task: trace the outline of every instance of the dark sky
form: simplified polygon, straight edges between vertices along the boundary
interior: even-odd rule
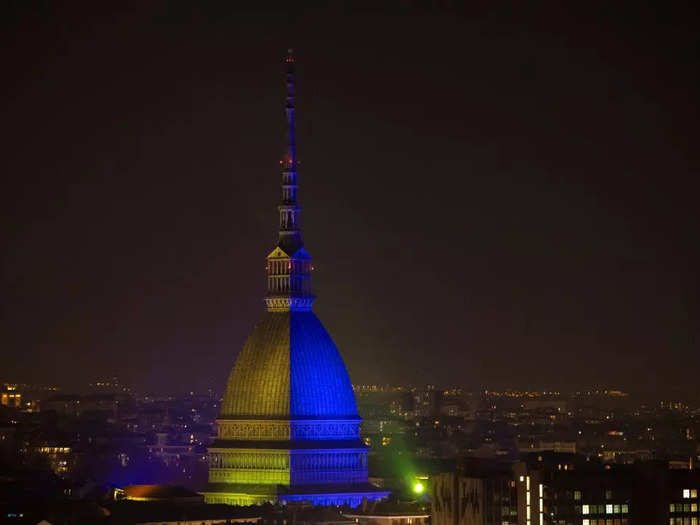
[[[293,46],[298,63],[299,180],[307,249],[315,256],[316,311],[337,342],[355,382],[452,383],[475,389],[606,386],[662,396],[697,394],[698,371],[698,214],[698,24],[693,10],[678,3],[657,10],[629,3],[546,3],[454,8],[447,2],[435,4],[355,2],[346,7],[237,12],[238,2],[135,2],[102,3],[6,2],[2,16],[2,237],[0,379],[55,383],[75,389],[101,376],[115,375],[143,390],[221,390],[240,346],[263,310],[264,258],[275,244],[283,131],[283,55]]]

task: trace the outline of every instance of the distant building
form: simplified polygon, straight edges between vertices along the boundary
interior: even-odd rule
[[[90,384],[90,388],[99,393],[111,393],[115,394],[120,393],[126,394],[131,392],[131,388],[126,385],[122,384],[118,378],[113,377],[111,378],[102,378],[97,380]]]
[[[50,467],[53,472],[59,476],[63,476],[73,467],[76,460],[76,455],[72,448],[65,444],[47,443],[32,448],[32,453],[44,455],[47,459]]]
[[[287,146],[282,164],[282,200],[279,206],[279,243],[267,257],[267,279],[266,312],[249,337],[239,355],[229,378],[218,421],[218,437],[209,448],[209,484],[204,493],[207,502],[243,505],[272,501],[357,506],[364,500],[374,500],[386,497],[390,493],[368,483],[367,447],[360,439],[360,418],[357,413],[355,396],[343,361],[334,343],[312,310],[314,298],[311,286],[312,259],[302,240],[300,220],[301,208],[297,200],[297,168],[295,148],[295,84],[294,61],[291,55],[287,59],[286,85]]]
[[[203,447],[189,444],[173,444],[167,443],[158,443],[147,446],[147,451],[150,456],[161,460],[166,465],[172,465],[176,466],[186,460],[195,462],[198,458],[203,458],[204,451]]]
[[[576,453],[576,441],[539,441],[535,443],[528,443],[518,442],[518,450],[523,453],[542,452],[567,453],[572,454]]]
[[[529,411],[538,411],[547,410],[557,412],[566,412],[568,409],[568,404],[567,400],[560,397],[543,397],[541,398],[530,398],[522,400],[522,409]]]
[[[117,413],[121,399],[119,395],[115,394],[101,394],[81,395],[59,394],[45,400],[42,404],[42,411],[55,411],[59,414],[77,417],[89,412],[95,413],[100,412],[104,414],[108,417],[115,417]]]
[[[22,394],[18,391],[17,386],[13,384],[5,383],[0,388],[0,405],[11,408],[15,408],[20,409],[22,406]]]

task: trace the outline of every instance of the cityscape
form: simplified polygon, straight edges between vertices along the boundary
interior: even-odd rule
[[[46,3],[8,5],[7,33],[19,44],[9,63],[7,120],[15,130],[8,172],[17,174],[9,188],[7,257],[3,259],[0,388],[0,523],[191,525],[699,525],[700,417],[697,270],[700,257],[693,218],[698,213],[689,178],[697,169],[697,89],[696,24],[681,8],[578,8],[468,7],[449,2],[400,2],[246,8],[217,1],[196,7],[167,3],[84,8]],[[30,141],[42,154],[26,154]]]
[[[659,523],[664,515],[696,517],[697,497],[695,463],[700,454],[700,406],[673,400],[643,402],[618,389],[569,392],[543,391],[493,391],[471,392],[459,387],[392,385],[353,385],[362,422],[361,437],[368,450],[370,479],[373,484],[391,491],[400,501],[412,502],[420,513],[432,504],[432,520],[437,523],[452,523],[456,509],[450,509],[454,479],[490,487],[489,498],[468,519],[489,523],[519,523],[519,488],[519,477],[530,476],[532,486],[546,481],[545,503],[538,508],[532,499],[531,521],[538,522],[541,509],[558,509],[562,521],[618,519],[622,523],[646,522],[634,507],[653,513]],[[45,490],[44,498],[96,499],[109,507],[127,486],[162,485],[182,487],[195,494],[208,484],[208,449],[216,438],[216,421],[221,410],[221,394],[212,392],[165,395],[139,394],[115,378],[96,380],[80,394],[66,394],[52,386],[3,383],[0,440],[3,463],[13,467],[4,474],[6,489],[9,478],[18,503],[24,501],[25,491]],[[612,492],[613,496],[591,500],[591,486]],[[639,493],[644,479],[658,494]],[[559,500],[571,493],[569,508]],[[30,512],[20,504],[16,513]],[[32,507],[38,502],[32,492]]]

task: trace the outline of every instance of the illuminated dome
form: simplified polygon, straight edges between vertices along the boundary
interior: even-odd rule
[[[359,506],[363,501],[380,500],[390,493],[368,482],[368,447],[360,440],[360,423],[353,390],[343,361],[333,341],[312,310],[314,299],[311,286],[312,258],[305,248],[301,233],[301,208],[297,200],[297,178],[294,133],[294,61],[290,55],[287,59],[286,96],[287,137],[285,154],[280,163],[282,170],[282,199],[277,207],[279,215],[279,242],[266,259],[266,311],[248,338],[239,354],[229,377],[217,425],[217,437],[209,447],[209,485],[203,493],[207,502],[246,505],[268,502],[310,502],[314,504]]]
[[[221,418],[265,417],[286,418],[357,418],[356,403],[349,377],[342,359],[331,338],[312,311],[289,311],[285,312],[266,312],[247,339],[230,375],[222,405]]]

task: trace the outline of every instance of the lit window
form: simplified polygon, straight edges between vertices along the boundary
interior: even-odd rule
[[[582,521],[582,525],[590,525],[590,521],[589,519],[585,519]]]
[[[529,490],[526,494],[526,505],[530,505],[531,503],[530,493]]]
[[[529,490],[530,490],[530,478],[528,475],[526,478],[526,489]]]
[[[690,497],[693,498],[697,498],[697,489],[691,489],[690,492]]]
[[[619,514],[621,510],[620,507],[621,506],[616,504],[613,506],[613,510],[614,514]]]
[[[690,498],[690,490],[688,489],[683,489],[683,498]]]
[[[698,504],[696,503],[692,503],[691,506],[691,512],[697,512],[698,510]]]
[[[671,512],[675,512],[675,504],[671,503],[669,506],[669,511]]]
[[[581,500],[581,491],[574,491],[574,500],[579,501]]]
[[[543,496],[543,485],[541,484],[539,484],[539,497],[542,498]]]
[[[583,505],[582,508],[582,514],[587,515],[589,514],[589,505]]]
[[[605,510],[606,514],[612,514],[613,512],[613,505],[611,504],[607,504]]]
[[[627,514],[629,512],[629,508],[628,504],[622,504],[621,507],[621,511],[623,514]]]
[[[519,481],[522,482],[524,481],[524,476],[520,476]]]

